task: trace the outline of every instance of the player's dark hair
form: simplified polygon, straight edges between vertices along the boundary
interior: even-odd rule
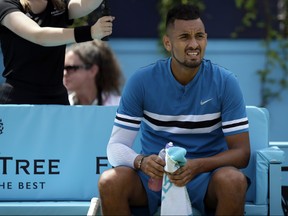
[[[174,24],[175,20],[194,20],[200,18],[200,13],[199,8],[193,5],[189,4],[183,5],[184,4],[179,4],[175,6],[168,11],[166,19],[166,30],[169,25]]]

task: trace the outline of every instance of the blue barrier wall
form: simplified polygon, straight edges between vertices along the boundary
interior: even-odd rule
[[[238,77],[247,105],[260,105],[260,85],[259,78],[256,73],[257,70],[262,69],[265,62],[264,51],[259,40],[223,40],[209,39],[206,51],[206,58],[233,71]],[[132,73],[140,67],[152,63],[163,56],[158,45],[158,39],[115,39],[111,36],[109,43],[112,48],[115,52],[127,80],[131,75]],[[285,91],[282,95],[282,100],[273,101],[267,108],[269,110],[271,118],[270,120],[271,124],[270,140],[275,141],[288,141],[288,129],[287,125],[288,119],[288,91]],[[275,75],[280,74],[280,71],[275,71]],[[3,67],[1,61],[0,68]]]

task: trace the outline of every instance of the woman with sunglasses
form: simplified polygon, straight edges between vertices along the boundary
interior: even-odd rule
[[[6,79],[6,83],[0,88],[0,103],[5,104],[58,104],[69,105],[67,89],[63,86],[63,74],[65,53],[66,45],[77,42],[83,42],[106,37],[112,33],[112,22],[115,18],[111,16],[102,16],[93,26],[84,26],[72,28],[67,27],[73,23],[73,19],[79,18],[85,16],[100,6],[102,0],[0,0],[0,40],[4,63],[3,77]]]
[[[124,78],[119,64],[112,50],[107,43],[99,40],[94,40],[93,42],[89,42],[77,44],[68,47],[65,58],[64,75],[63,82],[69,93],[69,100],[71,105],[119,105],[121,88],[123,84]]]

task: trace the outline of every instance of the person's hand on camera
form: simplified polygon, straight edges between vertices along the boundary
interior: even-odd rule
[[[91,35],[93,39],[101,39],[112,34],[112,31],[113,23],[112,23],[115,18],[116,17],[110,16],[104,16],[100,18],[99,18],[95,24],[91,27]]]

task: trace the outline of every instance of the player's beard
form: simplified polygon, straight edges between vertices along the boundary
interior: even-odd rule
[[[174,53],[173,49],[171,53],[172,55],[172,56],[177,62],[179,64],[185,67],[193,69],[198,68],[201,64],[202,60],[201,56],[200,59],[190,60],[185,59],[182,61],[178,59]]]

